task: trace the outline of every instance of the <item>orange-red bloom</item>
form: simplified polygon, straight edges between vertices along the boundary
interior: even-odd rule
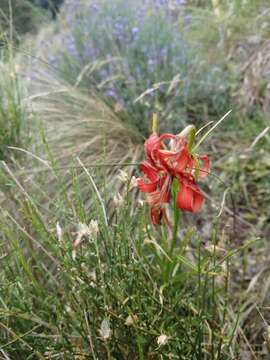
[[[153,134],[145,142],[145,148],[146,160],[139,166],[145,177],[138,179],[137,184],[140,191],[147,193],[147,200],[151,207],[151,219],[154,225],[160,224],[163,217],[167,218],[164,205],[170,202],[171,194],[171,187],[174,179],[178,179],[179,189],[177,196],[177,205],[179,209],[189,211],[194,213],[200,210],[204,200],[204,197],[196,182],[197,177],[203,178],[207,175],[209,168],[209,160],[207,155],[199,156],[190,153],[186,139],[180,137],[172,134],[163,134],[160,136]]]

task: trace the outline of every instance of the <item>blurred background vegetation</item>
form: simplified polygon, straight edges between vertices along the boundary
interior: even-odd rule
[[[12,36],[17,40],[24,34],[37,31],[46,17],[48,18],[51,17],[55,18],[56,14],[59,10],[59,7],[63,1],[61,0],[2,0],[0,10],[0,33],[2,37],[7,35],[10,37],[12,32]]]

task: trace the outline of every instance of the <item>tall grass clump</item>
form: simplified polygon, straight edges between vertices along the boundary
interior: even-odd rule
[[[120,114],[121,119],[137,127],[142,134],[146,134],[148,130],[148,122],[153,111],[159,112],[164,128],[175,128],[191,119],[200,122],[197,113],[209,115],[223,112],[227,105],[227,86],[224,74],[219,68],[208,67],[198,56],[196,48],[192,48],[185,40],[184,30],[180,31],[177,25],[179,18],[189,21],[183,5],[179,2],[169,3],[161,1],[125,1],[119,0],[111,2],[107,1],[82,1],[66,1],[62,8],[59,22],[53,30],[43,36],[40,41],[41,48],[38,53],[41,58],[51,64],[70,83],[85,89],[94,89],[105,102]]]
[[[0,13],[0,42],[2,38],[7,38],[13,42],[17,44],[21,40],[22,36],[28,33],[32,33],[37,31],[40,25],[46,21],[46,13],[43,14],[37,6],[35,6],[35,1],[27,0],[1,0]]]
[[[127,163],[137,163],[142,155],[143,145],[143,137],[135,127],[129,124],[124,124],[116,113],[93,91],[84,91],[75,87],[53,73],[49,72],[41,76],[38,81],[38,89],[35,89],[34,95],[29,95],[33,111],[37,116],[37,134],[42,134],[35,137],[36,141],[33,142],[34,154],[43,159],[45,163],[49,164],[53,155],[53,163],[58,166],[62,177],[69,173],[69,167],[77,164],[77,157],[81,158],[84,163],[93,165],[103,163],[119,165]],[[44,179],[50,192],[49,202],[53,201],[54,197],[57,193],[57,185],[51,171]],[[117,166],[110,166],[106,169],[107,183],[113,183],[117,170]],[[90,198],[87,184],[81,187],[85,202],[89,204]],[[39,177],[39,170],[41,163],[37,163],[37,171],[33,170],[33,175]],[[65,187],[72,186],[72,181],[69,176]],[[31,172],[33,164],[25,164],[27,169]],[[44,153],[44,146],[50,149],[49,153]],[[28,159],[33,158],[29,150]],[[20,149],[12,152],[20,153]]]
[[[227,78],[229,85],[229,91],[232,101],[237,109],[246,115],[255,117],[259,114],[262,116],[269,114],[269,55],[270,15],[268,1],[263,0],[255,1],[251,0],[243,1],[221,1],[211,1],[201,2],[200,6],[192,6],[188,7],[188,11],[192,20],[188,23],[188,31],[185,32],[185,41],[196,46],[205,62],[209,64],[213,67],[217,67],[227,74]],[[184,29],[186,25],[183,20],[179,22],[180,29]]]
[[[151,225],[146,202],[133,200],[135,193],[134,180],[122,171],[117,179],[121,184],[117,189],[104,183],[99,185],[96,180],[106,176],[106,170],[110,165],[97,164],[91,167],[79,160],[66,174],[72,181],[72,187],[67,191],[66,183],[52,159],[46,166],[40,158],[43,176],[51,171],[59,190],[55,199],[49,205],[42,200],[46,195],[50,197],[47,187],[23,171],[16,173],[7,163],[2,163],[1,176],[11,188],[10,199],[18,211],[14,213],[13,206],[1,210],[1,261],[0,282],[1,286],[0,323],[1,340],[0,350],[5,357],[15,359],[29,358],[46,359],[54,358],[111,359],[160,359],[164,358],[191,359],[231,359],[237,357],[238,349],[234,339],[238,321],[230,295],[229,271],[231,258],[239,249],[232,247],[220,233],[218,216],[213,221],[207,239],[193,227],[186,226],[174,207],[172,211],[175,220],[173,231],[164,225],[160,227]],[[85,206],[81,189],[87,184],[92,203],[91,212]],[[108,212],[107,199],[113,199],[113,211]],[[46,143],[43,151],[50,157]],[[177,188],[173,184],[172,197]],[[222,216],[222,208],[218,215]]]
[[[8,62],[0,61],[0,159],[2,160],[7,158],[8,150],[8,146],[26,146],[29,140],[29,110],[24,100],[25,92],[19,75],[20,69],[20,65],[12,60]]]
[[[226,130],[218,135],[220,138],[215,143],[218,155],[216,165],[231,184],[234,192],[234,211],[250,222],[253,230],[268,235],[269,231],[269,222],[267,214],[269,213],[268,198],[268,191],[264,183],[265,175],[269,167],[266,163],[264,154],[268,152],[269,146],[268,122],[270,105],[269,98],[269,71],[270,67],[269,52],[270,17],[268,2],[263,0],[257,1],[250,0],[244,1],[217,1],[193,2],[186,9],[190,15],[190,20],[187,26],[182,18],[178,20],[179,30],[188,29],[184,34],[185,41],[198,49],[198,53],[205,62],[213,68],[219,68],[222,72],[226,73],[231,101],[231,105],[234,109],[232,120],[226,123]],[[263,209],[258,213],[257,208]],[[237,231],[236,238],[240,235]],[[261,138],[258,134],[264,134]]]

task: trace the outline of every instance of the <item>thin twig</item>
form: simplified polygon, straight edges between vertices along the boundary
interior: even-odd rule
[[[260,139],[261,139],[266,135],[270,128],[269,126],[267,127],[255,138],[250,147],[250,149],[254,148]]]
[[[199,147],[202,142],[203,144],[203,142],[217,126],[233,111],[231,110],[229,110],[225,115],[210,128],[202,137],[195,146],[194,149],[195,150]]]

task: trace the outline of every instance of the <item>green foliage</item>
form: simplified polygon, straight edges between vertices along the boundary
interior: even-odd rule
[[[252,0],[244,1],[238,0],[230,1],[215,0],[202,2],[201,6],[191,6],[188,10],[191,20],[188,27],[188,31],[184,32],[186,42],[197,48],[199,56],[205,63],[223,71],[226,75],[227,83],[230,85],[228,90],[232,103],[241,108],[241,112],[245,113],[248,112],[256,115],[256,113],[269,114],[269,96],[267,91],[269,84],[269,62],[268,57],[269,51],[270,19],[269,6],[268,1],[264,0],[256,1]],[[181,31],[186,26],[180,18],[179,25]]]
[[[237,69],[242,66],[243,53],[236,51],[249,48],[249,41],[265,41],[269,35],[267,1],[194,1],[199,7],[186,6],[183,15],[192,15],[187,25],[178,16],[172,31],[180,31],[191,66],[188,70],[183,66],[180,80],[171,81],[177,67],[157,66],[153,72],[143,67],[147,59],[141,50],[143,45],[155,40],[159,46],[170,41],[172,28],[166,24],[157,33],[153,23],[162,25],[162,20],[150,16],[140,41],[128,52],[124,45],[111,41],[107,26],[102,31],[100,54],[95,62],[78,60],[91,36],[98,44],[100,29],[88,21],[84,29],[79,21],[71,28],[63,26],[56,38],[56,43],[37,49],[52,66],[45,66],[40,60],[32,75],[33,95],[27,102],[44,122],[44,132],[37,152],[15,164],[1,164],[0,263],[0,355],[14,359],[74,358],[99,359],[187,359],[224,360],[254,357],[269,358],[264,342],[270,342],[267,329],[269,287],[269,243],[263,240],[253,246],[248,240],[269,234],[269,134],[256,138],[265,128],[267,119],[257,116],[257,102],[253,118],[242,117],[234,110],[232,120],[224,122],[209,146],[213,159],[211,184],[204,189],[214,206],[195,218],[182,217],[174,233],[167,229],[155,229],[150,226],[147,208],[138,204],[136,190],[128,191],[127,186],[115,181],[115,164],[135,163],[141,158],[143,133],[147,133],[150,115],[153,110],[159,112],[163,128],[179,128],[179,123],[188,120],[197,121],[204,115],[212,117],[231,108],[231,97],[243,79]],[[5,160],[7,146],[24,146],[26,125],[29,120],[24,101],[25,83],[21,84],[16,67],[1,64],[0,91],[0,154]],[[224,185],[215,175],[219,176],[231,189],[233,207],[227,199],[222,205],[223,211],[219,226],[211,214],[215,211],[215,195],[224,193]],[[117,101],[107,99],[103,91],[111,83],[129,100],[129,111]],[[144,97],[142,102],[134,103],[134,98],[153,84],[169,79],[166,90],[156,87],[153,97]],[[136,85],[130,83],[127,76],[129,72],[134,76],[137,62],[145,72]],[[76,55],[70,41],[68,51],[64,50],[62,35],[73,35],[76,41]],[[87,233],[92,219],[98,220],[99,230],[97,236]],[[108,48],[117,58],[114,64],[104,61]],[[119,54],[129,59],[128,73],[118,58]],[[112,68],[111,76],[102,80],[100,71]],[[124,204],[112,200],[119,190],[124,199]],[[10,22],[4,21],[6,37],[10,35]],[[178,43],[173,54],[183,51]],[[77,156],[83,161],[87,169],[82,169]],[[190,223],[199,226],[200,230],[190,227]],[[59,66],[59,43],[62,51]],[[92,188],[94,178],[98,192]],[[58,47],[55,59],[53,46]],[[73,243],[82,241],[75,249]],[[105,8],[105,16],[112,10]],[[128,15],[124,7],[121,14]]]
[[[255,225],[253,231],[257,231],[257,234],[267,234],[269,231],[270,194],[267,183],[268,179],[267,175],[270,169],[270,164],[268,158],[268,154],[270,150],[270,140],[269,133],[265,125],[265,120],[259,116],[248,118],[244,117],[232,117],[227,123],[226,132],[219,134],[219,159],[216,159],[216,167],[224,173],[226,172],[226,180],[233,194],[234,204],[234,211],[238,214],[242,214],[246,220]],[[246,236],[244,231],[238,239]],[[236,141],[241,136],[241,142]],[[229,147],[233,151],[228,151]],[[216,187],[213,191],[218,191]],[[217,184],[218,188],[221,185]]]
[[[17,146],[26,145],[29,139],[27,132],[28,127],[27,124],[27,119],[29,115],[25,104],[22,99],[23,93],[20,77],[18,73],[19,69],[18,65],[2,63],[1,61],[0,66],[0,138],[0,159],[2,160],[6,159],[8,149],[6,148],[9,146]]]
[[[44,35],[37,46],[43,55],[43,59],[53,66],[66,81],[84,89],[93,89],[114,109],[120,109],[119,115],[124,121],[136,126],[143,135],[147,135],[149,120],[154,112],[159,113],[162,129],[176,129],[189,121],[200,123],[202,117],[224,113],[229,107],[228,87],[225,67],[214,67],[202,59],[198,47],[185,41],[185,37],[189,30],[187,25],[180,32],[176,25],[182,18],[187,19],[183,5],[179,5],[174,13],[167,2],[138,1],[138,2],[118,0],[113,2],[101,1],[97,3],[81,0],[77,2],[68,1],[64,4],[62,15],[55,27]],[[38,66],[36,72],[41,71]]]
[[[24,181],[24,174],[19,179],[6,165],[1,171],[11,189],[11,199],[15,202],[17,215],[11,210],[1,210],[1,270],[0,274],[1,294],[0,314],[1,322],[1,348],[13,359],[32,357],[42,359],[48,357],[73,358],[77,356],[87,359],[107,358],[128,359],[172,358],[183,359],[230,359],[238,351],[231,346],[237,319],[232,316],[228,290],[228,266],[230,257],[236,252],[220,253],[215,247],[220,239],[217,233],[217,224],[213,224],[208,249],[203,245],[200,235],[192,228],[184,227],[184,221],[179,229],[173,251],[171,246],[172,236],[169,229],[150,227],[147,208],[134,201],[135,190],[129,190],[129,183],[122,183],[123,202],[118,203],[111,214],[104,214],[106,199],[114,197],[114,189],[103,187],[93,188],[93,180],[99,184],[104,175],[104,168],[74,169],[64,173],[50,164],[48,171],[53,171],[60,190],[55,201],[45,208],[41,203],[48,190],[42,184],[43,175],[35,185],[31,180]],[[88,182],[92,206],[90,213],[82,202],[81,185]],[[73,186],[68,192],[65,184],[68,178],[72,178]],[[32,191],[36,184],[39,188],[39,196]],[[99,229],[97,233],[93,220],[97,220]]]
[[[0,38],[7,38],[13,42],[17,42],[23,34],[34,31],[36,31],[45,18],[38,8],[30,1],[26,0],[1,0],[0,13]]]

